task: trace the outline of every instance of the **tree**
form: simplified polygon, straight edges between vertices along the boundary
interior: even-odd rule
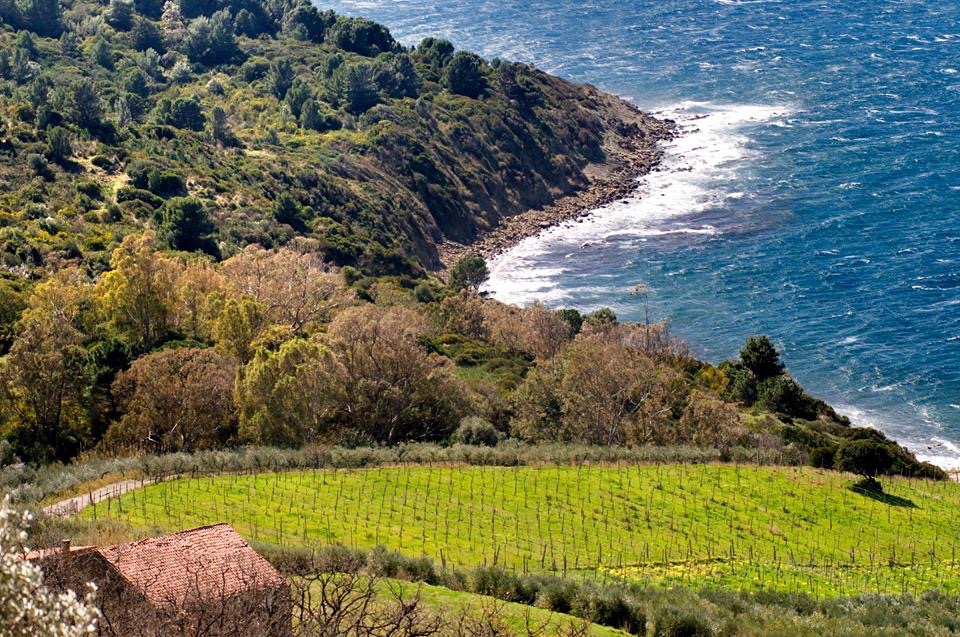
[[[292,10],[286,12],[283,19],[283,31],[298,39],[306,40],[318,44],[323,43],[326,31],[335,21],[335,14],[331,11],[320,12],[314,5],[305,2],[296,5]]]
[[[285,326],[296,333],[307,331],[319,323],[329,322],[334,311],[348,303],[341,280],[317,253],[286,248],[268,250],[255,246],[249,246],[240,254],[232,257],[223,263],[222,272],[235,293],[252,298],[266,309],[267,315],[273,323]]]
[[[384,26],[362,18],[355,18],[339,16],[326,39],[332,40],[337,47],[363,56],[374,57],[382,53],[399,50],[400,46]]]
[[[133,3],[128,0],[111,0],[106,15],[106,20],[108,24],[118,31],[127,32],[133,27],[134,8]]]
[[[230,147],[238,145],[239,141],[231,129],[226,111],[219,106],[215,106],[211,113],[211,137],[223,147]]]
[[[342,402],[334,412],[336,421],[341,429],[362,434],[375,441],[392,444],[407,440],[435,441],[448,438],[468,409],[467,389],[450,371],[449,362],[427,352],[417,339],[427,330],[423,318],[413,311],[398,307],[384,309],[369,304],[348,309],[338,314],[330,326],[325,340],[336,357],[335,384],[343,394]]]
[[[558,356],[538,365],[527,377],[514,395],[516,416],[511,426],[516,435],[529,441],[579,441],[594,444],[676,444],[682,441],[674,420],[687,389],[681,375],[671,367],[657,364],[640,349],[623,345],[630,328],[623,327],[587,336],[580,336]]]
[[[192,197],[177,197],[169,200],[159,209],[155,213],[154,218],[160,232],[170,246],[178,250],[191,251],[200,250],[214,255],[217,251],[216,245],[212,239],[212,235],[215,229],[209,214],[201,201]]]
[[[67,57],[76,58],[80,55],[79,39],[75,33],[71,31],[65,31],[60,37],[60,52]]]
[[[479,98],[486,89],[486,80],[483,72],[484,62],[479,56],[468,52],[457,52],[445,68],[443,76],[443,84],[450,92],[473,98]]]
[[[568,323],[556,312],[537,302],[526,308],[521,309],[494,302],[483,303],[484,321],[485,327],[491,341],[499,347],[511,351],[518,352],[542,360],[549,359],[558,353],[564,345],[572,339],[573,334]]]
[[[83,79],[73,85],[71,94],[70,105],[71,117],[76,124],[88,130],[94,130],[101,127],[104,113],[99,91],[93,81],[89,79]]]
[[[449,282],[451,288],[455,290],[469,289],[478,290],[489,277],[489,272],[484,257],[477,255],[467,255],[459,259],[451,269]]]
[[[178,348],[151,353],[136,360],[128,370],[119,374],[113,386],[113,393],[124,416],[108,430],[106,441],[111,446],[162,453],[217,448],[227,443],[236,430],[236,416],[232,397],[237,368],[237,361],[212,349]]]
[[[161,18],[164,7],[164,0],[133,0],[133,4],[136,12],[150,20],[157,20]]]
[[[176,0],[166,0],[163,9],[161,19],[161,28],[165,39],[168,46],[175,47],[183,40],[186,35],[186,31],[184,19],[180,9],[180,3]]]
[[[305,129],[321,132],[337,127],[333,123],[339,124],[339,121],[332,117],[321,114],[316,100],[311,97],[305,101],[301,109],[300,120],[300,125]]]
[[[20,13],[30,30],[44,37],[58,37],[63,29],[62,20],[62,8],[59,0],[24,0],[21,6]]]
[[[158,120],[163,123],[183,129],[198,131],[202,131],[205,125],[206,118],[203,112],[202,105],[198,96],[194,94],[187,97],[178,97],[172,101],[166,97],[158,104],[157,111]]]
[[[212,332],[213,340],[218,349],[232,356],[244,364],[252,360],[256,352],[255,343],[268,324],[266,309],[263,305],[249,297],[243,297],[239,299],[231,299],[227,300],[214,322]]]
[[[0,0],[0,23],[4,23],[15,28],[21,26],[23,21],[19,8],[14,0]]]
[[[878,475],[889,473],[896,459],[890,448],[889,444],[874,439],[867,438],[863,439],[846,440],[838,447],[834,460],[834,466],[837,470],[850,472],[858,474],[875,483],[875,479]]]
[[[749,337],[740,352],[740,359],[747,369],[753,372],[759,382],[784,373],[784,368],[777,350],[768,337],[763,335]]]
[[[327,83],[329,95],[334,106],[343,108],[354,115],[364,113],[379,102],[379,98],[373,78],[372,66],[361,63],[347,65],[342,65],[335,70]]]
[[[14,509],[10,496],[6,496],[0,504],[0,563],[0,624],[3,628],[3,637],[85,637],[95,634],[100,614],[95,605],[95,589],[91,585],[82,598],[76,593],[55,593],[44,585],[43,573],[38,565],[21,557],[29,552],[23,543],[33,518],[29,512],[19,512]]]
[[[240,53],[235,39],[233,23],[229,11],[224,9],[215,13],[209,18],[201,16],[193,20],[187,29],[186,46],[186,52],[189,59],[193,62],[208,65],[214,65],[229,62]]]
[[[114,54],[112,48],[108,42],[101,38],[96,41],[93,50],[94,61],[107,70],[114,70]]]
[[[743,443],[748,439],[747,430],[742,421],[742,415],[736,406],[713,397],[696,389],[691,395],[679,422],[682,441],[702,447],[716,448],[724,451],[735,445]]]
[[[57,126],[48,130],[46,134],[47,145],[46,152],[46,156],[52,161],[59,163],[64,163],[68,162],[73,153],[71,137],[68,131],[61,127]]]
[[[278,223],[287,224],[299,231],[307,230],[304,221],[304,212],[302,206],[293,196],[286,192],[282,192],[273,202],[271,206],[271,210],[274,217]]]
[[[148,232],[141,236],[128,235],[112,253],[110,264],[112,269],[102,276],[95,289],[108,328],[125,340],[133,350],[141,352],[148,350],[166,338],[173,325],[176,287],[176,264],[155,251],[155,236]]]
[[[134,23],[133,27],[130,34],[132,47],[138,51],[146,51],[150,49],[162,53],[165,49],[163,38],[160,31],[156,25],[151,21],[142,17],[138,17]]]
[[[448,40],[426,37],[418,46],[415,53],[417,59],[425,68],[427,79],[435,82],[439,82],[447,65],[454,56],[455,48]]]
[[[405,53],[380,56],[374,64],[374,81],[384,95],[394,98],[417,97],[420,85],[420,79],[413,62],[409,55]]]
[[[288,58],[280,58],[270,63],[270,67],[268,73],[268,82],[272,92],[278,100],[283,100],[291,86],[293,82],[295,75],[292,63]]]
[[[26,307],[26,296],[21,283],[11,281],[7,279],[0,279],[0,357],[7,353],[16,335],[16,325],[20,318],[21,314]]]
[[[12,420],[8,423],[16,452],[24,460],[42,463],[68,460],[82,445],[86,432],[82,400],[84,385],[83,371],[85,359],[84,341],[91,326],[91,303],[90,290],[82,281],[82,275],[76,270],[65,270],[37,285],[17,326],[18,335],[9,352],[0,365],[0,395],[3,399],[3,412]]]
[[[285,96],[284,101],[289,107],[292,114],[297,118],[301,117],[303,104],[308,100],[312,98],[312,93],[308,85],[300,79],[296,78],[287,92]]]
[[[294,447],[329,436],[334,418],[334,412],[342,403],[335,397],[343,388],[334,381],[332,371],[337,365],[328,349],[316,341],[296,338],[285,342],[275,351],[259,350],[253,360],[241,370],[236,386],[236,400],[240,416],[239,435],[241,440],[257,444]]]

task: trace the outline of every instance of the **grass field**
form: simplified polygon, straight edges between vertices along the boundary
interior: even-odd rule
[[[495,563],[521,571],[549,571],[595,577],[614,575],[660,586],[714,586],[743,590],[766,588],[824,596],[865,592],[916,593],[931,589],[960,593],[960,564],[957,552],[960,530],[960,483],[885,479],[886,497],[881,501],[851,490],[852,476],[806,468],[782,468],[721,465],[663,465],[659,466],[503,467],[407,467],[185,478],[152,485],[84,511],[84,517],[114,518],[146,531],[168,531],[226,520],[249,539],[285,545],[345,545],[359,549],[381,545],[411,555],[426,555],[447,566],[466,567]]]
[[[425,607],[439,614],[455,614],[463,610],[469,613],[480,613],[485,606],[495,605],[502,622],[510,629],[525,634],[528,621],[531,627],[542,629],[545,634],[555,634],[565,626],[582,621],[574,617],[526,605],[501,601],[487,596],[453,590],[439,586],[423,585],[395,580],[391,583],[400,589],[405,598],[411,597],[419,591],[420,599]],[[621,637],[629,633],[623,631],[595,624],[589,624],[589,633],[591,637]]]

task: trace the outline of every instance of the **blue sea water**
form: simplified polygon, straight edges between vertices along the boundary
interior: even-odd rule
[[[791,372],[809,389],[861,423],[876,426],[943,466],[960,466],[960,43],[960,3],[930,0],[776,0],[509,1],[343,0],[322,6],[384,22],[403,43],[412,44],[431,34],[486,55],[524,61],[573,80],[589,82],[677,121],[685,135],[665,146],[664,169],[638,181],[638,196],[595,212],[589,219],[532,238],[495,261],[490,290],[505,301],[526,303],[539,298],[555,306],[612,307],[623,318],[639,318],[645,310],[672,320],[675,330],[701,356],[715,362],[734,355],[748,334],[767,333],[781,346]],[[640,281],[651,289],[645,302],[628,293]]]

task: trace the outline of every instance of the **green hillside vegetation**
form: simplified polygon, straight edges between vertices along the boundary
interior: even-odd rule
[[[216,476],[174,480],[151,485],[84,511],[85,519],[116,520],[141,530],[168,531],[226,520],[251,540],[285,546],[325,546],[338,544],[365,549],[380,545],[411,555],[424,555],[445,566],[468,567],[496,564],[516,572],[547,572],[596,578],[622,578],[657,587],[722,588],[742,591],[773,590],[824,597],[865,592],[917,594],[931,589],[960,591],[960,564],[957,560],[959,485],[952,482],[887,479],[883,495],[857,489],[851,475],[806,468],[682,464],[647,466],[450,467],[434,466]]]
[[[10,312],[5,354],[0,361],[0,464],[62,462],[91,451],[102,456],[229,449],[247,445],[293,448],[315,445],[373,446],[417,442],[493,445],[508,438],[530,444],[577,443],[601,446],[690,446],[716,450],[727,459],[734,449],[761,449],[786,464],[809,464],[863,474],[945,478],[943,471],[922,462],[875,430],[855,428],[790,378],[774,345],[766,337],[749,338],[737,359],[715,367],[695,359],[665,325],[622,323],[606,308],[589,314],[543,307],[514,308],[478,295],[468,276],[460,290],[431,281],[400,277],[368,278],[349,266],[338,270],[304,244],[268,250],[254,245],[217,264],[186,254],[161,251],[156,234],[127,236],[111,256],[110,269],[95,279],[79,268],[66,268],[33,286],[0,288]]]
[[[398,45],[386,28],[366,20],[339,16],[300,0],[150,0],[98,2],[26,0],[0,3],[0,262],[14,278],[78,263],[93,275],[107,269],[111,252],[125,235],[153,227],[168,247],[226,258],[252,244],[275,248],[299,236],[313,239],[317,252],[339,265],[361,266],[369,274],[419,272],[438,263],[437,245],[445,239],[468,241],[506,216],[544,204],[587,185],[591,176],[617,167],[623,147],[650,145],[667,131],[666,125],[591,87],[571,84],[524,65],[485,60],[430,37],[413,49]]]

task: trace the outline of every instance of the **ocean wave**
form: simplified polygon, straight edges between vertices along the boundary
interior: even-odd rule
[[[484,289],[503,301],[522,304],[571,296],[550,290],[559,272],[542,267],[538,257],[559,252],[569,261],[577,259],[575,250],[611,240],[624,247],[653,238],[675,235],[718,235],[721,231],[712,224],[677,224],[678,218],[687,218],[747,197],[749,193],[731,187],[737,183],[737,175],[757,153],[750,146],[749,128],[784,119],[797,111],[792,106],[780,105],[734,104],[724,105],[699,101],[684,102],[653,110],[656,115],[675,120],[680,134],[674,139],[662,145],[663,159],[658,169],[638,179],[635,195],[594,210],[584,218],[546,229],[493,259],[490,265],[491,276]]]

